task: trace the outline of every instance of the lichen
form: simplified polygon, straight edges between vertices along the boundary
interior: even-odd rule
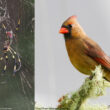
[[[62,100],[61,100],[59,105],[58,108],[68,108],[68,110],[107,110],[108,108],[108,106],[106,105],[93,105],[87,104],[87,99],[101,96],[105,94],[105,89],[106,87],[110,87],[110,83],[104,79],[102,73],[103,75],[103,71],[100,65],[99,66],[98,65],[94,71],[92,71],[92,76],[89,77],[85,79],[85,81],[81,87],[75,92],[71,94],[71,97],[70,94],[66,94]]]
[[[58,108],[57,106],[56,110],[104,110],[109,110],[109,106],[102,104],[103,105],[96,104],[98,105],[94,104],[88,104],[87,101],[89,98],[96,98],[105,94],[105,89],[106,87],[110,87],[110,82],[106,81],[103,77],[103,71],[100,65],[98,67],[97,65],[94,71],[92,71],[92,75],[90,77],[86,78],[82,86],[75,92],[69,93],[65,95],[59,99],[59,103]],[[43,109],[38,108],[38,107],[37,105],[36,110],[47,110],[47,109],[43,108]],[[49,107],[48,110],[49,110],[55,110],[55,109],[54,107],[53,109],[51,108],[49,109]]]

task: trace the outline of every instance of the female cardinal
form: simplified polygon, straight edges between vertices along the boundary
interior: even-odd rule
[[[63,23],[59,32],[63,34],[64,34],[64,36],[66,47],[70,60],[74,67],[80,71],[82,73],[89,75],[91,75],[92,70],[94,70],[97,65],[101,65],[103,69],[103,77],[109,81],[110,81],[110,57],[107,56],[97,43],[90,39],[86,34],[82,28],[79,24],[76,18],[76,16],[72,16],[70,17]]]

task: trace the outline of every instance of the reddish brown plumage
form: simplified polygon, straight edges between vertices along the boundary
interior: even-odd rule
[[[63,24],[61,28],[62,30],[62,28],[67,31],[63,32],[60,32],[64,34],[65,41],[66,47],[70,60],[74,67],[75,67],[81,72],[85,74],[91,74],[91,70],[95,69],[95,66],[100,64],[100,66],[101,64],[104,70],[104,77],[108,80],[110,81],[110,57],[105,54],[103,50],[102,50],[98,44],[88,37],[82,28],[77,21],[76,17],[72,16],[73,17],[69,17]],[[67,32],[68,30],[68,34]]]
[[[87,45],[85,50],[87,55],[94,59],[96,62],[102,65],[106,68],[110,70],[110,57],[107,56],[101,48],[97,45],[93,46],[95,45],[90,45],[92,44],[86,41],[85,42],[86,46]]]

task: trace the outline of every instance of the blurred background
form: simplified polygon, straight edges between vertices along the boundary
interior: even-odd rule
[[[3,110],[33,110],[34,108],[34,0],[0,0],[0,59],[2,58],[4,60],[0,60],[0,108],[1,110],[5,109]],[[11,31],[12,32],[11,41],[9,38],[6,33]],[[19,71],[18,70],[15,74],[13,71],[15,66],[13,65],[16,65],[16,67]],[[20,63],[18,61],[20,57],[21,63],[21,68],[18,67],[20,67]],[[5,51],[4,52],[4,47],[8,47],[8,49]],[[4,67],[8,67],[6,69],[6,71],[4,71]],[[8,59],[6,59],[6,56],[8,56]],[[8,43],[12,41],[12,43]],[[11,53],[9,50],[11,49]],[[14,51],[12,51],[13,48]],[[15,61],[14,59],[15,56]],[[4,23],[4,27],[3,25]]]
[[[69,92],[75,91],[80,87],[84,80],[86,76],[82,74],[79,73],[72,65],[69,60],[65,46],[63,35],[59,34],[59,30],[64,20],[66,20],[69,16],[76,15],[79,22],[84,29],[88,36],[97,42],[108,55],[110,55],[110,5],[110,1],[108,0],[104,1],[104,0],[73,0],[37,0],[36,3],[36,31],[35,44],[36,58],[35,67],[36,65],[35,72],[36,70],[35,79],[35,99],[37,103],[45,107],[56,107],[58,99],[63,95]],[[101,97],[100,97],[96,100],[92,99],[91,102],[94,103],[101,103],[110,104],[110,89],[107,89],[107,92],[105,96]]]

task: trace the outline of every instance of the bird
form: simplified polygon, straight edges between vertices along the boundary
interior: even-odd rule
[[[70,61],[75,68],[80,72],[86,75],[92,75],[92,70],[93,70],[97,67],[95,66],[101,65],[101,66],[103,70],[103,78],[107,80],[108,81],[110,81],[110,57],[108,56],[107,55],[97,43],[87,36],[86,32],[84,30],[80,25],[77,19],[77,16],[73,15],[64,21],[59,31],[59,33],[63,34],[64,36],[65,44]]]

